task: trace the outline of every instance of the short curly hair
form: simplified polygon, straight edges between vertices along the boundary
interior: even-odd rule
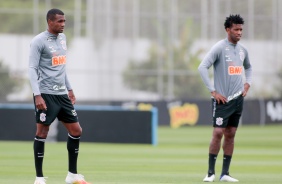
[[[224,24],[225,28],[225,29],[233,27],[232,26],[232,24],[244,24],[244,20],[243,19],[239,14],[234,14],[236,15],[230,15],[228,18],[227,16]]]
[[[55,18],[56,14],[63,15],[64,15],[63,11],[59,10],[61,9],[57,9],[53,8],[55,9],[50,9],[47,13],[46,17],[47,23],[49,19],[53,21],[54,19],[55,21]]]

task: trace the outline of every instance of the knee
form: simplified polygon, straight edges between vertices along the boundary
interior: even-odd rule
[[[80,126],[77,133],[79,134],[80,137],[82,134],[82,128]]]
[[[226,139],[234,140],[233,139],[235,138],[236,130],[237,129],[226,129],[224,133],[225,140]]]
[[[69,133],[73,136],[77,136],[78,137],[82,135],[82,128],[80,127],[76,127],[78,128],[72,129]]]
[[[44,127],[44,128],[37,129],[36,133],[36,137],[37,136],[41,138],[47,138],[47,137],[49,130],[49,125],[48,127]]]
[[[226,144],[234,144],[235,134],[236,133],[230,132],[225,134],[224,135],[224,140]]]
[[[220,130],[214,130],[213,135],[213,139],[219,141],[221,140],[223,136],[223,132]]]

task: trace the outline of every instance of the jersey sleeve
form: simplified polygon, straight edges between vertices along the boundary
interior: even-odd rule
[[[72,88],[67,76],[67,75],[66,73],[65,80],[66,87],[68,91],[71,90],[72,90]]]
[[[220,50],[217,45],[216,45],[212,47],[212,48],[204,58],[200,64],[198,68],[198,70],[203,81],[206,86],[210,92],[215,91],[215,88],[211,81],[209,77],[209,74],[208,69],[215,63],[217,59],[219,54],[219,50]]]
[[[67,73],[66,72],[65,79],[65,84],[68,91],[71,90],[72,90],[72,88],[69,80],[68,77]],[[64,38],[66,41],[67,43],[67,40],[65,34],[61,33],[61,34]],[[67,46],[66,47],[67,49]]]
[[[31,86],[34,96],[39,95],[41,94],[39,88],[38,81],[39,77],[38,70],[39,63],[42,49],[43,49],[43,47],[39,39],[35,38],[34,38],[31,43],[30,45],[29,62],[29,68],[28,72],[29,74],[29,78]]]
[[[252,82],[252,67],[248,56],[248,52],[246,50],[246,57],[245,57],[243,65],[245,70],[245,75],[246,81],[250,86]]]

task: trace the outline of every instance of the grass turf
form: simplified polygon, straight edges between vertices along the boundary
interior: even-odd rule
[[[157,146],[136,144],[115,144],[93,143],[81,143],[78,167],[80,172],[84,175],[87,180],[96,184],[155,184],[159,183],[192,184],[204,183],[202,180],[206,173],[208,160],[208,149],[212,128],[203,126],[197,126],[193,127],[182,127],[178,129],[172,129],[168,127],[159,127],[158,132],[159,143]],[[236,137],[235,150],[231,165],[230,171],[231,175],[240,180],[240,183],[253,184],[264,184],[268,183],[277,184],[282,184],[282,125],[259,127],[261,126],[243,126],[239,127]],[[33,142],[0,141],[0,183],[26,184],[30,184],[34,182],[35,175],[33,157]],[[47,142],[45,146],[44,171],[44,175],[48,177],[47,184],[59,184],[63,183],[67,172],[67,158],[66,143],[55,143]],[[216,167],[216,182],[218,182],[218,178],[221,171],[222,159],[222,150],[218,157]]]

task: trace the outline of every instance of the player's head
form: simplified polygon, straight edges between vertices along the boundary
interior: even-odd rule
[[[224,24],[225,28],[225,29],[228,35],[228,40],[232,43],[236,44],[240,39],[242,35],[243,26],[244,22],[243,18],[238,14],[239,15],[235,14],[237,15],[230,15],[228,18],[227,16]]]
[[[50,9],[47,13],[46,17],[48,25],[48,31],[51,33],[55,34],[62,33],[64,29],[66,19],[65,21],[65,17],[64,14],[61,10],[57,9]]]
[[[56,17],[56,14],[60,15],[64,15],[63,11],[62,11],[58,9],[57,9],[53,8],[55,9],[51,9],[47,12],[46,19],[48,23],[48,20],[54,21]]]
[[[238,14],[234,15],[230,15],[228,18],[227,16],[224,24],[225,28],[225,29],[230,28],[234,25],[232,24],[242,24],[243,26],[244,22],[243,18]]]

